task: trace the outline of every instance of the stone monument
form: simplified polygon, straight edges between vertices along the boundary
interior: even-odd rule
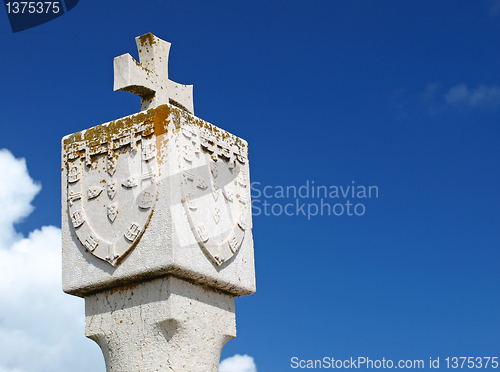
[[[149,33],[136,38],[140,64],[127,54],[114,58],[114,89],[127,91],[141,96],[141,112],[66,136],[62,140],[62,210],[63,290],[67,293],[85,298],[86,324],[85,335],[99,344],[105,359],[107,371],[147,372],[152,371],[217,372],[221,350],[225,343],[236,336],[234,297],[255,293],[255,281],[248,155],[247,142],[195,116],[192,98],[192,87],[175,83],[168,78],[168,57],[170,44]]]

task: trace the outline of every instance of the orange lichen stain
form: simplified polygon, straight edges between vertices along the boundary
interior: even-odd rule
[[[64,144],[67,146],[71,145],[70,144],[78,142],[82,140],[82,132],[78,132],[67,136],[69,137],[64,140]]]
[[[168,127],[170,111],[169,105],[165,104],[153,109],[107,123],[79,132],[73,134],[64,140],[64,149],[67,153],[72,145],[80,142],[86,142],[87,147],[99,146],[104,143],[112,143],[115,139],[128,134],[132,126],[140,124],[152,124],[152,128],[145,128],[143,135],[150,135],[154,133],[158,135],[166,133]],[[84,147],[76,151],[78,156],[83,157],[85,152]],[[134,133],[137,139],[140,136],[136,133]],[[116,154],[114,157],[117,158]]]
[[[154,35],[152,33],[148,33],[144,35],[138,37],[142,46],[145,46],[146,44],[146,43],[150,45],[154,45],[156,42]]]
[[[153,111],[151,114],[153,122],[154,127],[154,131],[157,136],[160,136],[168,131],[168,119],[170,115],[171,110],[169,105],[165,104],[158,107],[152,110],[148,110],[148,114]]]

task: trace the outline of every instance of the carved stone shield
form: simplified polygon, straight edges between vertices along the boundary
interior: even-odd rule
[[[179,151],[179,165],[182,176],[182,201],[193,232],[200,246],[204,249],[208,256],[216,265],[220,265],[227,261],[236,254],[243,240],[247,226],[250,198],[248,180],[248,169],[246,159],[238,147],[196,126],[185,123],[177,137],[177,147]]]
[[[113,128],[89,129],[95,133],[84,133],[79,141],[75,140],[67,151],[67,180],[68,210],[72,227],[79,241],[90,253],[114,266],[134,247],[140,238],[152,214],[157,196],[157,169],[155,141],[152,124],[139,123],[115,132]],[[106,133],[105,137],[100,133]]]

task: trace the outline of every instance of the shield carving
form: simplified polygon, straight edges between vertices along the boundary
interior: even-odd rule
[[[130,127],[106,138],[100,138],[92,137],[93,143],[83,140],[72,145],[67,157],[67,185],[69,218],[77,238],[84,247],[93,255],[115,266],[132,250],[141,237],[152,214],[157,197],[157,167],[154,129],[142,123]]]
[[[199,244],[214,264],[220,265],[227,261],[236,254],[243,240],[247,226],[250,199],[248,181],[248,167],[246,158],[238,147],[227,139],[219,139],[207,130],[185,123],[177,138],[179,153],[178,159],[182,178],[181,184],[182,194],[182,201],[193,233]]]

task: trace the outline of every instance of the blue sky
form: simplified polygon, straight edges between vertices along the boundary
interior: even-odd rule
[[[36,193],[36,185],[25,192],[25,208],[2,223],[8,225],[24,217],[14,228],[25,237],[43,226],[60,227],[60,139],[65,135],[137,112],[140,108],[140,98],[125,92],[113,92],[113,58],[126,52],[138,59],[134,38],[148,32],[172,43],[169,62],[169,77],[178,83],[194,85],[194,114],[248,141],[251,177],[257,207],[266,201],[278,211],[289,203],[319,205],[319,198],[257,198],[264,187],[316,185],[333,186],[378,186],[378,198],[326,198],[326,204],[364,204],[364,215],[300,215],[255,215],[253,225],[256,263],[257,293],[236,300],[237,338],[225,344],[222,359],[244,353],[254,358],[258,371],[291,371],[291,357],[307,360],[324,358],[419,359],[439,358],[444,369],[446,356],[500,357],[500,266],[499,129],[500,107],[500,2],[491,0],[463,1],[264,1],[240,2],[218,1],[81,1],[71,12],[49,23],[13,35],[5,11],[0,11],[2,129],[0,148],[9,150],[15,158],[24,158],[30,178],[42,185],[29,215],[29,203]],[[80,357],[103,369],[99,347],[84,338],[83,323],[70,337],[81,337],[85,353],[74,351],[75,364]],[[24,325],[22,319],[10,323],[6,290],[0,293],[0,337]],[[22,360],[0,353],[0,371],[26,370]],[[0,177],[4,197],[16,176],[4,171]],[[31,371],[64,370],[49,361],[43,367],[31,366]],[[72,309],[82,309],[74,318],[83,320],[83,302],[74,302]],[[5,155],[6,164],[21,164]],[[32,182],[20,177],[22,186]],[[11,251],[14,243],[0,248]]]

